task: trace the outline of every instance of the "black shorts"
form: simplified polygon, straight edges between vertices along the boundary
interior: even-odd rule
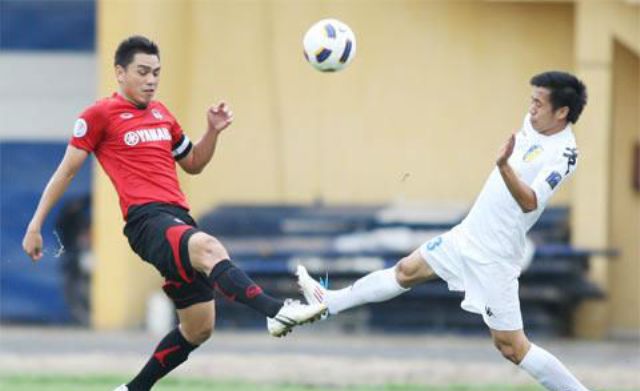
[[[178,206],[161,203],[152,203],[129,207],[124,233],[127,238],[132,249],[145,261],[153,265],[165,279],[163,290],[174,303],[177,309],[183,309],[194,304],[213,300],[214,296],[213,290],[204,274],[193,269],[189,258],[188,247],[188,240],[194,233],[199,232],[196,223],[186,210]]]

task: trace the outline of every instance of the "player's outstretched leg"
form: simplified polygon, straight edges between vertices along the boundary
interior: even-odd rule
[[[588,389],[578,381],[558,359],[550,353],[534,344],[530,343],[522,330],[512,331],[501,331],[491,330],[492,336],[496,347],[506,359],[518,365],[528,373],[543,386],[548,390],[553,391],[588,391]]]
[[[279,337],[285,335],[295,326],[316,320],[326,311],[326,307],[323,303],[303,304],[292,300],[282,301],[267,294],[242,270],[235,265],[229,258],[227,251],[217,239],[200,231],[191,236],[188,243],[191,262],[195,269],[205,274],[211,286],[215,288],[229,299],[244,304],[266,316],[268,330],[271,335]]]
[[[313,304],[322,303],[326,304],[330,314],[337,314],[345,310],[368,303],[387,301],[409,290],[413,286],[433,278],[435,274],[417,250],[401,260],[393,267],[370,273],[359,279],[349,286],[339,290],[330,290],[310,277],[304,266],[299,265],[297,270],[298,284],[307,302]]]

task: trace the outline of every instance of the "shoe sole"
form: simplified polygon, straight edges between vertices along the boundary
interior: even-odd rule
[[[284,330],[280,333],[276,334],[272,334],[273,336],[278,337],[278,338],[283,337],[290,333],[292,331],[293,327],[311,323],[321,319],[322,315],[327,311],[327,309],[326,305],[322,304],[321,303],[322,306],[318,312],[311,317],[305,320],[296,323],[296,325],[292,326],[286,326]]]

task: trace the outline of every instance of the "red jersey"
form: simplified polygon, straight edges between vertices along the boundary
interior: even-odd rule
[[[125,220],[130,206],[155,202],[159,202],[177,205],[189,209],[186,199],[179,186],[175,162],[188,154],[192,146],[191,142],[183,132],[178,122],[162,103],[153,100],[146,108],[141,109],[115,92],[111,97],[100,100],[85,110],[76,122],[70,144],[88,152],[93,152],[114,185],[119,197],[122,213]]]

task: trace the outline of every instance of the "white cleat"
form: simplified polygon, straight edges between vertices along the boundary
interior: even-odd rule
[[[129,391],[127,386],[124,384],[120,386],[113,391]]]
[[[316,304],[303,304],[298,301],[290,299],[286,299],[283,306],[277,314],[272,318],[267,318],[267,327],[270,334],[276,337],[282,337],[289,333],[293,327],[318,320],[327,310],[326,306],[322,303]]]
[[[296,274],[298,278],[297,283],[308,304],[322,304],[326,305],[327,288],[322,283],[315,280],[311,277],[304,266],[298,264]],[[328,316],[328,310],[320,317],[325,320]]]

